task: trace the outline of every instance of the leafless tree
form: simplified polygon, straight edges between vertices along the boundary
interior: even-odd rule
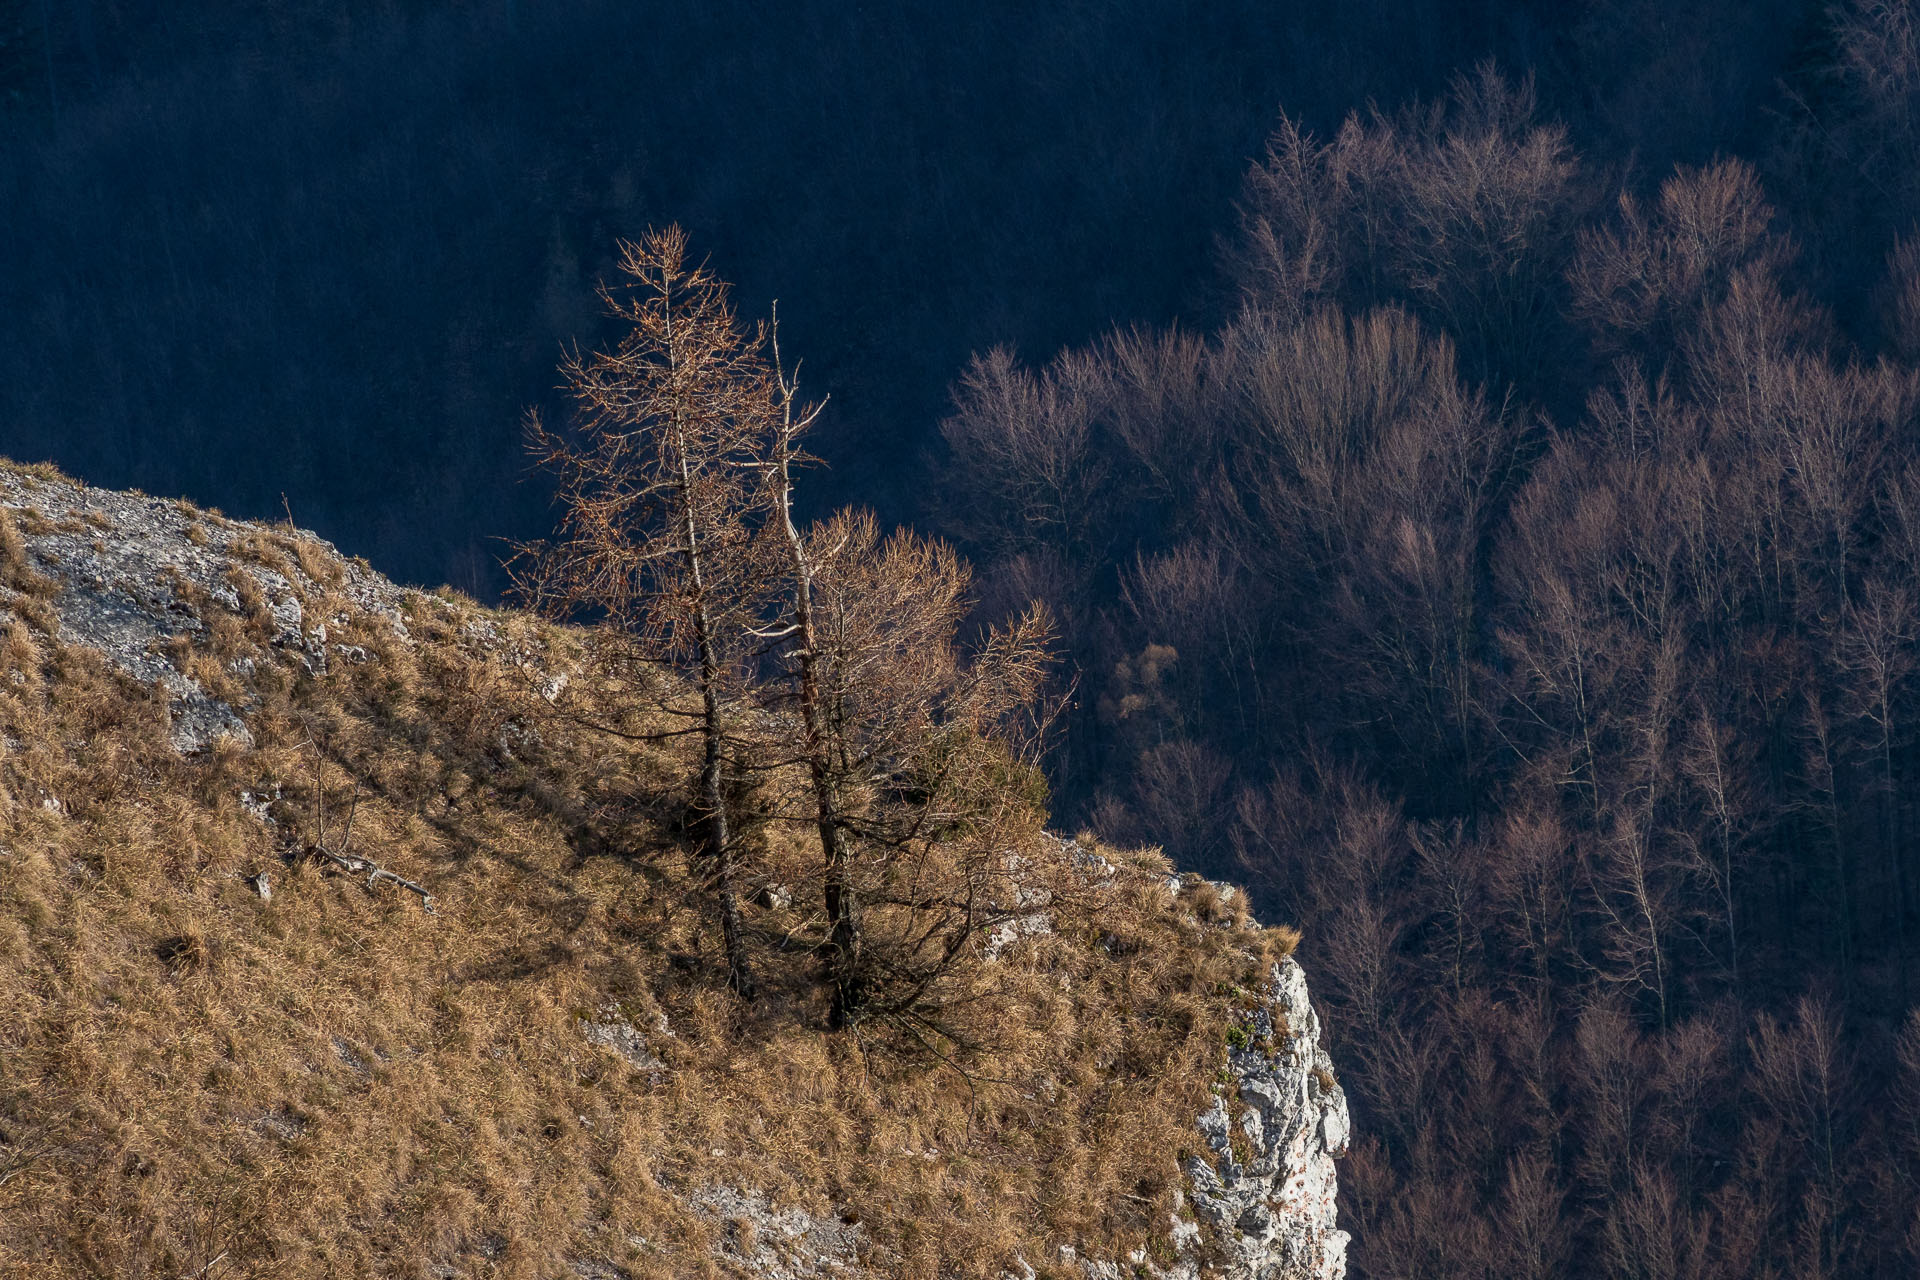
[[[1756,823],[1748,769],[1736,753],[1743,748],[1733,732],[1702,705],[1696,706],[1680,756],[1680,775],[1697,799],[1700,822],[1682,825],[1675,835],[1684,856],[1701,882],[1709,886],[1716,907],[1717,923],[1726,937],[1728,973],[1737,992],[1740,982],[1740,874],[1746,839]]]
[[[1757,1098],[1778,1120],[1799,1153],[1804,1180],[1802,1228],[1803,1266],[1807,1275],[1839,1275],[1847,1198],[1852,1086],[1851,1067],[1838,1016],[1816,995],[1799,999],[1789,1021],[1762,1015],[1750,1042],[1752,1085]]]
[[[1581,195],[1563,127],[1535,120],[1536,97],[1530,77],[1513,83],[1486,63],[1455,79],[1447,99],[1397,112],[1350,116],[1330,141],[1321,144],[1292,119],[1284,119],[1248,177],[1240,209],[1240,235],[1227,254],[1249,306],[1285,321],[1296,320],[1330,299],[1358,309],[1395,299],[1412,305],[1461,342],[1475,379],[1538,380],[1556,330],[1546,320],[1554,313]]]
[[[689,711],[669,699],[661,710],[687,722],[701,744],[693,807],[715,887],[730,984],[741,996],[752,996],[754,983],[741,925],[739,852],[728,808],[729,715],[739,696],[750,638],[769,587],[769,572],[752,532],[768,498],[758,470],[775,395],[756,335],[737,324],[724,284],[705,267],[689,265],[685,232],[671,227],[620,245],[619,282],[599,288],[608,315],[628,327],[611,350],[569,354],[562,366],[564,385],[577,403],[570,429],[550,429],[536,413],[528,415],[528,444],[539,463],[556,477],[561,514],[556,541],[524,548],[515,565],[515,583],[526,600],[554,616],[589,618],[615,663],[668,666],[689,678],[700,705]]]
[[[1607,1205],[1603,1212],[1602,1241],[1608,1275],[1628,1280],[1684,1280],[1705,1275],[1711,1249],[1706,1224],[1694,1215],[1667,1171],[1649,1163],[1635,1161],[1624,1193]]]
[[[835,1022],[877,1017],[917,1028],[937,1024],[942,990],[984,930],[1003,923],[1019,898],[1023,851],[1028,851],[1045,816],[1038,760],[1050,714],[1043,696],[1050,665],[1051,623],[1040,608],[989,634],[971,655],[961,653],[956,636],[968,609],[969,570],[951,547],[903,532],[884,538],[868,513],[846,511],[807,532],[797,554],[808,570],[810,679],[813,711],[802,720],[803,745],[816,793],[814,819],[828,857],[828,964]]]
[[[1089,523],[1099,506],[1094,500],[1110,463],[1095,446],[1095,423],[1103,381],[1098,361],[1090,353],[1068,352],[1039,374],[1021,366],[1008,348],[997,348],[973,360],[954,392],[955,410],[941,426],[954,460],[954,475],[979,507],[955,512],[956,524],[981,541],[1012,552],[1037,545],[1082,546],[1094,534]]]
[[[1648,1100],[1650,1067],[1640,1028],[1616,1000],[1602,1000],[1581,1012],[1574,1033],[1575,1066],[1569,1077],[1580,1114],[1583,1144],[1576,1172],[1592,1193],[1601,1198],[1624,1194],[1631,1185],[1632,1165],[1640,1154]]]
[[[1900,837],[1897,753],[1908,744],[1906,687],[1915,667],[1915,643],[1920,624],[1908,586],[1890,586],[1876,577],[1863,584],[1856,601],[1845,608],[1833,655],[1847,710],[1863,731],[1860,746],[1869,759],[1872,781],[1862,798],[1871,797],[1881,814],[1880,834],[1891,895],[1891,916],[1904,988],[1908,966],[1906,923],[1909,894]]]
[[[779,355],[777,320],[768,337],[773,352],[778,416],[772,425],[765,470],[775,518],[772,525],[785,549],[791,594],[790,617],[767,638],[787,642],[784,655],[797,671],[797,699],[802,740],[823,863],[822,894],[828,930],[822,949],[830,992],[830,1023],[844,1027],[861,1005],[857,906],[851,881],[851,840],[842,806],[846,785],[845,724],[831,721],[831,693],[823,688],[821,635],[815,616],[816,547],[810,548],[795,519],[793,508],[794,469],[810,460],[800,449],[799,438],[818,415],[819,406],[802,406],[798,399],[797,366],[790,375]]]
[[[1564,1274],[1571,1241],[1564,1209],[1565,1192],[1550,1161],[1540,1152],[1526,1152],[1511,1158],[1499,1201],[1498,1236],[1503,1246],[1499,1272],[1518,1280],[1556,1280]]]
[[[1773,230],[1775,212],[1765,201],[1755,172],[1745,163],[1729,159],[1701,169],[1681,169],[1663,182],[1651,209],[1623,193],[1614,224],[1583,228],[1569,274],[1572,289],[1571,314],[1586,327],[1601,354],[1629,351],[1654,363],[1654,373],[1666,373],[1680,339],[1709,307],[1723,298],[1735,273],[1754,269],[1770,280],[1794,259],[1792,244]]]

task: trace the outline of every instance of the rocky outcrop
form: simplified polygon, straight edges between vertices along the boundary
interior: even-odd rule
[[[717,1228],[719,1261],[758,1280],[822,1280],[827,1277],[854,1278],[867,1273],[858,1260],[866,1251],[864,1229],[856,1223],[813,1215],[796,1207],[778,1207],[763,1193],[743,1193],[734,1188],[709,1185],[695,1189],[685,1197],[702,1217]]]
[[[22,595],[45,595],[63,641],[96,649],[125,674],[167,693],[170,740],[185,755],[205,750],[223,736],[250,743],[241,710],[210,695],[202,683],[183,671],[171,652],[172,641],[206,631],[208,606],[254,621],[269,646],[315,670],[329,661],[328,627],[347,618],[311,617],[303,601],[318,598],[320,585],[302,565],[301,548],[319,571],[338,575],[330,594],[351,609],[377,613],[400,629],[403,589],[359,563],[343,560],[334,548],[317,537],[219,517],[184,503],[80,485],[62,478],[0,465],[0,514],[21,536],[22,571],[32,590],[0,585],[0,612],[16,607]]]
[[[1265,990],[1253,994],[1234,1027],[1213,1105],[1195,1120],[1208,1154],[1187,1160],[1188,1194],[1167,1226],[1176,1259],[1163,1266],[1142,1250],[1121,1262],[1085,1256],[1072,1244],[1062,1244],[1050,1260],[1022,1260],[1002,1280],[1036,1280],[1043,1275],[1079,1276],[1089,1280],[1344,1280],[1348,1234],[1337,1228],[1335,1160],[1346,1154],[1350,1131],[1346,1100],[1323,1045],[1303,970],[1289,957],[1273,966]],[[874,1275],[863,1266],[860,1228],[791,1208],[775,1209],[764,1195],[710,1184],[680,1194],[719,1227],[719,1260],[758,1280],[799,1280],[829,1276],[851,1280]],[[612,1005],[580,1023],[583,1037],[641,1072],[657,1075],[666,1069],[621,1010]]]
[[[1247,1011],[1228,1050],[1228,1075],[1211,1108],[1198,1119],[1213,1158],[1193,1157],[1187,1164],[1194,1208],[1216,1233],[1216,1247],[1225,1255],[1226,1267],[1218,1274],[1249,1280],[1338,1280],[1344,1276],[1347,1234],[1336,1227],[1336,1159],[1346,1153],[1350,1131],[1346,1098],[1335,1078],[1301,967],[1290,957],[1273,967],[1265,997]]]
[[[1302,969],[1289,957],[1272,967],[1266,989],[1256,994],[1237,1022],[1213,1105],[1196,1120],[1209,1153],[1186,1161],[1191,1215],[1176,1211],[1169,1226],[1177,1261],[1161,1267],[1141,1251],[1122,1263],[1084,1258],[1071,1246],[1061,1246],[1053,1268],[1100,1280],[1344,1280],[1349,1236],[1337,1227],[1335,1160],[1347,1153],[1350,1130],[1346,1099],[1334,1076]],[[1015,1280],[1034,1280],[1042,1273],[1027,1263]]]
[[[1141,1252],[1121,1263],[1083,1257],[1073,1245],[1061,1245],[1056,1263],[1095,1280],[1147,1277],[1162,1280],[1343,1280],[1349,1236],[1338,1228],[1336,1160],[1348,1150],[1350,1127],[1346,1098],[1335,1076],[1302,968],[1290,955],[1271,967],[1264,990],[1250,992],[1228,1039],[1225,1068],[1213,1105],[1196,1120],[1210,1155],[1190,1157],[1185,1163],[1194,1218],[1175,1213],[1168,1232],[1179,1259],[1165,1268]],[[986,953],[991,960],[1023,938],[1052,932],[1053,921],[1043,902],[1013,904],[1009,919],[987,937]],[[1060,838],[1059,853],[1086,878],[1108,882],[1117,872],[1109,861]],[[1164,888],[1175,900],[1202,882],[1191,876],[1169,876]],[[1230,884],[1205,885],[1223,907],[1240,892]],[[1027,1262],[1018,1280],[1041,1274]]]

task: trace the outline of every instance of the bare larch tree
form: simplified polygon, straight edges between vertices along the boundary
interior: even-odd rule
[[[674,226],[620,246],[619,282],[599,288],[607,314],[629,326],[612,350],[567,356],[561,372],[577,407],[567,430],[550,429],[536,413],[528,416],[528,443],[541,465],[557,477],[561,517],[554,542],[525,547],[514,567],[520,592],[549,615],[592,620],[609,649],[633,662],[671,668],[689,680],[700,704],[691,710],[669,695],[662,709],[692,722],[679,732],[699,734],[701,751],[693,808],[715,894],[730,984],[743,997],[755,990],[740,920],[736,833],[727,810],[728,716],[740,690],[769,579],[754,535],[767,499],[759,468],[774,399],[758,331],[743,332],[729,303],[726,286],[703,266],[688,266],[686,233]]]
[[[788,658],[795,669],[802,741],[823,860],[822,885],[828,932],[821,951],[830,993],[830,1023],[836,1027],[846,1025],[860,1005],[857,908],[850,879],[850,844],[840,807],[841,771],[834,766],[834,739],[820,679],[821,655],[814,608],[814,557],[793,513],[793,470],[811,459],[799,448],[799,437],[819,414],[820,405],[802,406],[798,400],[797,365],[791,376],[780,358],[776,316],[770,332],[778,413],[772,421],[766,468],[769,495],[777,516],[773,524],[785,550],[791,590],[791,621],[778,634],[794,641]]]

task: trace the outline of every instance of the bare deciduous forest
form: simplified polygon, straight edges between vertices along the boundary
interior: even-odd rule
[[[1920,764],[1920,381],[1912,365],[1916,251],[1893,235],[1879,282],[1854,312],[1827,303],[1839,268],[1805,249],[1768,191],[1795,178],[1736,158],[1677,168],[1643,194],[1585,163],[1526,83],[1480,68],[1438,102],[1353,117],[1324,139],[1285,121],[1249,178],[1227,254],[1243,309],[1212,333],[1130,330],[1028,368],[1003,349],[975,358],[944,428],[971,538],[998,556],[987,574],[1011,600],[1039,594],[1061,617],[1090,689],[1059,757],[1062,788],[1108,838],[1164,843],[1180,863],[1248,880],[1267,911],[1303,922],[1365,1137],[1341,1184],[1366,1276],[1898,1276],[1920,1266],[1920,1015],[1910,1015],[1916,972],[1915,766]],[[1812,169],[1887,188],[1911,172],[1910,141],[1839,114],[1918,69],[1868,39],[1880,10],[1851,27]]]
[[[557,338],[594,331],[590,286],[619,234],[678,218],[758,303],[781,291],[784,339],[833,402],[813,445],[835,467],[819,492],[951,534],[975,557],[982,623],[1045,603],[1081,683],[1052,762],[1056,822],[1167,849],[1180,866],[1247,882],[1264,918],[1296,922],[1361,1135],[1340,1183],[1357,1277],[1910,1277],[1920,1268],[1920,336],[1920,10],[1910,2],[1325,5],[1265,19],[1250,5],[1125,4],[1038,20],[990,5],[910,17],[712,6],[662,32],[610,5],[492,6],[468,19],[429,5],[190,6],[194,19],[98,0],[43,24],[34,5],[0,6],[1,216],[14,257],[0,284],[0,450],[257,512],[288,491],[323,531],[415,575],[497,586],[487,536],[537,533],[546,492],[515,481],[517,408],[546,394]],[[632,60],[578,57],[582,31]]]

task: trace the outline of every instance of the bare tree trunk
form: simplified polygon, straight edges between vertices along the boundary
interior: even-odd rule
[[[703,706],[703,760],[700,783],[707,854],[712,858],[730,987],[744,999],[752,999],[755,990],[742,935],[731,834],[726,811],[724,780],[724,731],[719,694],[721,671],[707,599],[703,559],[691,494],[692,480],[683,441],[679,459],[683,498],[682,511],[683,549],[692,593]]]
[[[1837,898],[1835,943],[1843,997],[1850,994],[1853,975],[1854,923],[1846,841],[1841,813],[1833,736],[1824,711],[1814,699],[1809,697],[1814,742],[1811,762],[1816,770],[1815,784],[1825,796],[1820,806],[1831,840],[1831,873]]]
[[[687,269],[685,232],[671,228],[620,245],[621,285],[601,284],[598,291],[609,315],[631,327],[613,350],[566,355],[561,368],[577,406],[577,432],[554,433],[529,414],[528,445],[560,477],[564,509],[557,543],[523,544],[515,584],[553,617],[589,614],[612,641],[610,652],[669,667],[700,695],[703,710],[695,717],[703,749],[690,788],[696,840],[694,876],[714,892],[730,987],[744,999],[755,993],[739,897],[747,851],[732,828],[727,771],[736,761],[728,723],[736,698],[747,686],[743,645],[759,617],[769,583],[754,537],[768,512],[754,462],[762,456],[769,411],[762,358],[738,329],[722,283],[703,268]],[[680,685],[668,683],[664,710],[679,716]]]
[[[1902,1008],[1910,1005],[1909,951],[1906,926],[1906,891],[1897,840],[1894,773],[1891,745],[1893,711],[1890,697],[1883,694],[1881,702],[1882,729],[1880,746],[1881,784],[1884,825],[1885,851],[1891,874],[1894,930]]]
[[[783,417],[776,436],[772,482],[782,530],[788,546],[794,582],[793,624],[797,633],[801,712],[810,780],[815,800],[815,818],[823,859],[823,902],[830,928],[821,954],[831,992],[829,1019],[832,1027],[843,1027],[856,1015],[861,1003],[857,900],[850,878],[850,856],[839,810],[831,743],[819,680],[819,654],[813,610],[813,568],[802,536],[793,519],[791,470],[795,454],[794,439],[817,416],[817,406],[796,422],[794,412],[795,385],[779,365],[777,328],[772,336]]]
[[[731,834],[726,811],[723,778],[723,729],[714,679],[703,679],[703,729],[704,751],[701,779],[701,790],[707,853],[713,858],[723,940],[727,961],[729,986],[744,999],[753,999],[754,985],[744,947],[737,890]],[[717,678],[717,665],[712,662],[712,645],[703,631],[701,638],[703,673]]]

